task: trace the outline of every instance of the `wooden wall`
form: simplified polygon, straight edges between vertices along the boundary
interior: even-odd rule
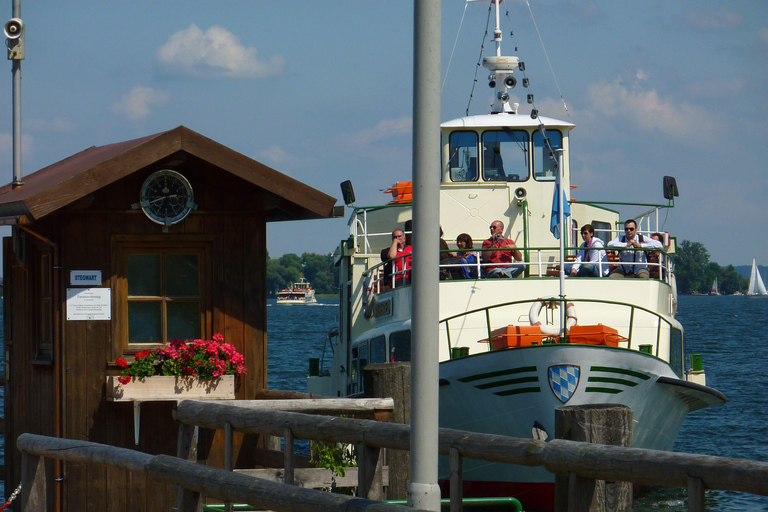
[[[113,266],[113,237],[122,235],[161,236],[171,240],[177,235],[200,236],[212,242],[212,273],[211,330],[202,334],[207,338],[218,331],[245,356],[249,374],[239,379],[237,398],[254,398],[256,391],[266,387],[266,233],[265,198],[262,190],[193,157],[175,158],[137,172],[29,226],[31,230],[58,244],[61,268],[56,274],[60,292],[56,299],[61,334],[53,366],[29,365],[29,352],[34,343],[29,332],[30,313],[27,302],[27,268],[14,267],[6,278],[6,291],[10,286],[13,302],[10,337],[12,357],[8,419],[12,431],[6,446],[11,487],[18,484],[20,461],[11,441],[22,432],[56,435],[63,437],[133,448],[133,405],[105,401],[105,375],[120,373],[112,362],[123,355],[113,348],[121,345],[111,321],[66,321],[65,300],[71,270],[102,270],[104,285],[115,289],[116,271]],[[62,469],[61,510],[97,512],[108,510],[152,511],[169,509],[175,497],[172,491],[145,478],[94,466],[69,464]],[[190,180],[199,209],[165,234],[139,210],[131,210],[131,204],[138,202],[141,185],[150,173],[163,167],[178,170]],[[171,417],[173,403],[142,403],[140,443],[136,449],[153,454],[176,454],[177,423]],[[200,456],[210,464],[223,467],[222,439],[202,438]],[[250,464],[249,448],[255,445],[255,439],[242,440],[238,464]],[[61,396],[61,421],[56,420],[56,396]],[[54,375],[57,367],[62,373],[59,387]],[[113,318],[116,306],[113,292]]]

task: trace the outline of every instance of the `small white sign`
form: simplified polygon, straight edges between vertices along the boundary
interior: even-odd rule
[[[70,284],[73,286],[98,286],[102,285],[102,272],[99,270],[85,271],[87,270],[73,270],[70,274]]]
[[[111,288],[67,288],[67,320],[111,320]]]

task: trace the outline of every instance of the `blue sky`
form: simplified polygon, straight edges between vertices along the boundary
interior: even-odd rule
[[[412,57],[413,1],[112,0],[108,1],[22,1],[22,17],[26,25],[26,59],[22,62],[23,168],[26,175],[88,147],[130,139],[183,125],[340,199],[339,182],[352,179],[359,204],[376,204],[387,198],[380,192],[395,182],[411,179]],[[624,1],[530,0],[530,6],[573,122],[571,168],[578,199],[662,202],[661,177],[675,175],[681,193],[663,228],[674,236],[706,244],[714,261],[724,264],[768,263],[766,215],[768,184],[763,146],[768,130],[768,1]],[[445,121],[465,114],[488,12],[485,4],[444,0],[442,21],[443,89],[441,118]],[[503,21],[505,55],[517,47],[542,115],[567,119],[525,1],[505,1]],[[332,251],[347,232],[346,219],[270,224],[268,239],[270,254]],[[0,85],[0,170],[3,184],[12,180],[11,139],[11,63],[6,61],[7,75]],[[491,99],[483,71],[469,112],[486,113]]]

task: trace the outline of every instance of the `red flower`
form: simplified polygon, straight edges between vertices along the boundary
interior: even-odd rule
[[[151,352],[148,350],[143,350],[135,355],[134,358],[136,360],[140,360],[145,358],[151,356]]]
[[[131,381],[131,377],[129,376],[121,376],[117,378],[119,382],[124,385],[129,383]]]
[[[119,367],[123,368],[127,368],[128,364],[124,358],[120,358],[115,361],[115,362]]]

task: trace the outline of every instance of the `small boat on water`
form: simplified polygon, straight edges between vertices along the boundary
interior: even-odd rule
[[[715,278],[711,289],[709,293],[709,295],[721,295],[719,290],[717,278]]]
[[[277,298],[276,305],[282,305],[312,304],[317,302],[315,295],[315,291],[302,275],[299,281],[294,283],[289,287],[279,291],[277,294]]]
[[[768,291],[767,291],[764,283],[757,267],[755,259],[753,257],[753,261],[750,276],[749,286],[746,295],[751,296],[764,296],[768,295]]]
[[[548,439],[555,438],[555,409],[564,405],[621,404],[633,409],[633,447],[670,451],[687,413],[726,403],[722,393],[705,386],[703,370],[688,368],[683,327],[676,318],[677,294],[673,267],[675,240],[659,226],[660,211],[673,207],[678,191],[674,177],[664,177],[665,204],[625,203],[619,197],[602,202],[571,199],[570,139],[573,123],[539,115],[531,93],[527,96],[531,111],[525,113],[509,94],[517,84],[529,88],[524,65],[516,56],[502,57],[498,7],[496,2],[496,55],[483,58],[494,99],[490,114],[470,115],[441,124],[440,219],[445,241],[459,257],[441,260],[441,279],[438,286],[439,422],[441,427],[523,438]],[[348,232],[333,255],[341,274],[339,324],[325,340],[330,347],[308,377],[308,392],[322,396],[349,396],[364,392],[363,370],[368,364],[411,361],[412,298],[408,262],[410,252],[386,262],[381,258],[402,235],[393,233],[397,227],[409,238],[413,207],[410,182],[399,182],[389,190],[396,198],[379,206],[353,207]],[[463,460],[463,490],[466,497],[515,496],[528,511],[554,509],[554,475],[543,468]],[[494,234],[502,222],[503,238],[513,240],[521,256],[514,277],[487,278],[492,264],[477,257],[491,230]],[[575,255],[596,263],[594,277],[565,278]],[[579,249],[581,226],[592,225],[601,249]],[[603,268],[620,268],[626,274],[647,269],[649,278],[605,278]],[[446,496],[450,472],[448,458],[439,458],[439,482]],[[662,233],[664,255],[651,255],[650,240],[653,233]],[[627,218],[634,218],[640,238],[622,224]],[[622,241],[620,247],[605,247],[621,254],[602,255],[602,247]],[[628,238],[644,243],[643,248],[629,249]],[[648,251],[647,264],[637,251]]]

